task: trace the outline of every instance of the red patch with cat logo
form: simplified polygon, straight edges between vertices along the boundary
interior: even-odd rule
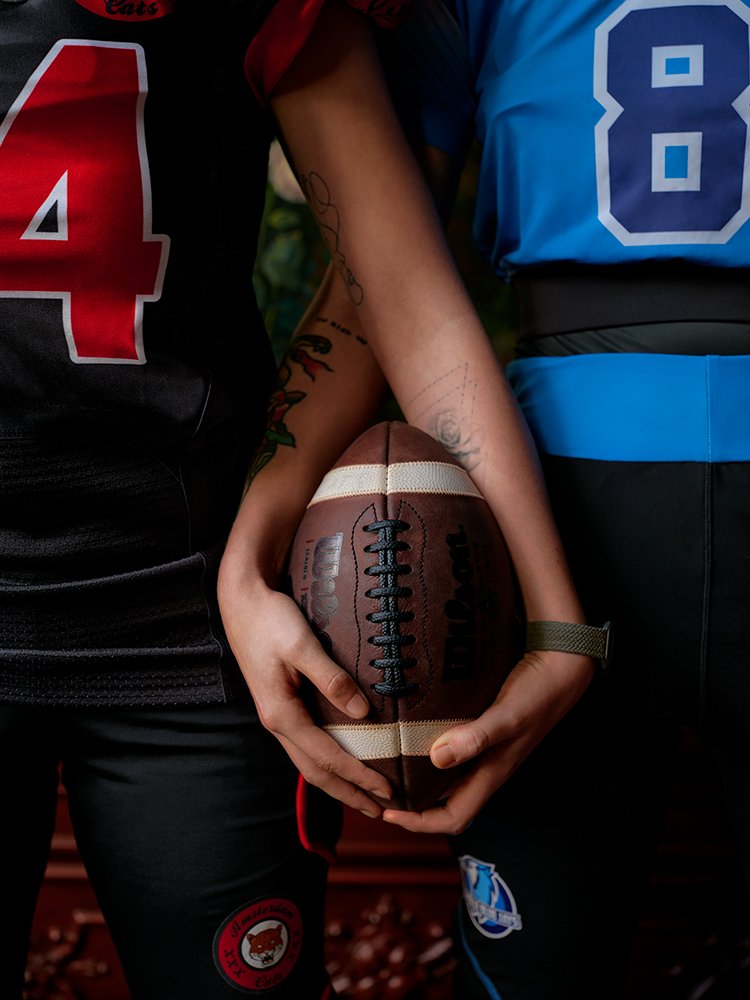
[[[299,958],[302,942],[302,921],[298,908],[290,900],[265,896],[237,910],[222,923],[214,938],[214,961],[221,974],[231,985],[248,992],[260,992],[276,988],[289,976]]]
[[[107,18],[123,21],[140,22],[159,19],[173,12],[177,0],[76,0],[81,6],[94,13]]]

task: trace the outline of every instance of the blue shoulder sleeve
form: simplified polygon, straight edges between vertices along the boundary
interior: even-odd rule
[[[384,62],[392,92],[403,126],[412,141],[421,141],[440,149],[463,163],[474,133],[475,103],[472,72],[467,51],[458,25],[441,0],[414,0],[410,14],[403,23],[385,39]]]

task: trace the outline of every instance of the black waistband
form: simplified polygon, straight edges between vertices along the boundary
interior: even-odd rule
[[[573,331],[528,339],[516,345],[516,357],[558,357],[594,353],[639,353],[674,354],[700,356],[710,355],[731,356],[750,354],[750,322],[692,321],[678,321],[600,328],[582,331]]]
[[[729,269],[702,267],[681,263],[652,261],[644,264],[613,266],[562,265],[530,269],[515,276],[513,283],[520,299],[520,341],[567,332],[659,322],[684,321],[750,322],[750,272],[745,269]]]

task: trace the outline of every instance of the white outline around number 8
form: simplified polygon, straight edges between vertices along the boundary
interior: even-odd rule
[[[626,108],[609,92],[610,36],[614,29],[635,12],[677,7],[725,8],[744,21],[750,37],[750,9],[740,0],[627,0],[596,28],[594,56],[594,96],[606,111],[595,127],[598,209],[599,221],[625,246],[697,244],[724,244],[734,236],[750,216],[750,79],[729,105],[745,125],[738,207],[721,219],[720,225],[713,229],[705,225],[689,226],[690,207],[686,201],[680,220],[685,219],[685,227],[642,230],[630,223],[613,201],[610,132],[623,113],[638,114],[638,109]],[[634,151],[632,156],[641,158],[630,175],[633,186],[630,195],[631,202],[637,203],[641,186],[642,215],[648,214],[645,205],[652,204],[651,219],[659,218],[659,203],[669,210],[677,205],[675,194],[708,198],[709,179],[701,174],[704,151],[702,130],[694,128],[681,128],[652,132],[650,155],[646,164],[641,150]],[[650,87],[652,92],[662,89],[704,86],[704,47],[691,37],[691,45],[677,38],[674,45],[662,43],[651,47],[652,61]],[[678,153],[671,168],[665,166],[670,150]],[[668,58],[674,68],[665,69]],[[663,214],[674,216],[680,213],[667,211]]]

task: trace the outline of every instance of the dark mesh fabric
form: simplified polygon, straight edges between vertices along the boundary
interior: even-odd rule
[[[221,630],[214,587],[222,546],[237,507],[249,456],[259,435],[275,365],[251,290],[253,260],[264,195],[270,125],[244,78],[243,57],[268,5],[220,0],[198,20],[183,2],[155,20],[118,20],[96,5],[47,0],[0,7],[0,121],[7,123],[0,156],[0,699],[21,703],[130,706],[215,701],[248,696]],[[38,232],[66,225],[65,238],[56,242],[23,235],[55,183],[62,194]],[[121,299],[133,310],[135,347],[119,355],[106,336],[129,311],[112,312]],[[120,130],[102,142],[85,125],[93,118],[103,127],[116,120]],[[118,240],[133,217],[136,235],[124,248]],[[159,273],[141,262],[160,246]],[[14,183],[21,194],[3,197]]]

